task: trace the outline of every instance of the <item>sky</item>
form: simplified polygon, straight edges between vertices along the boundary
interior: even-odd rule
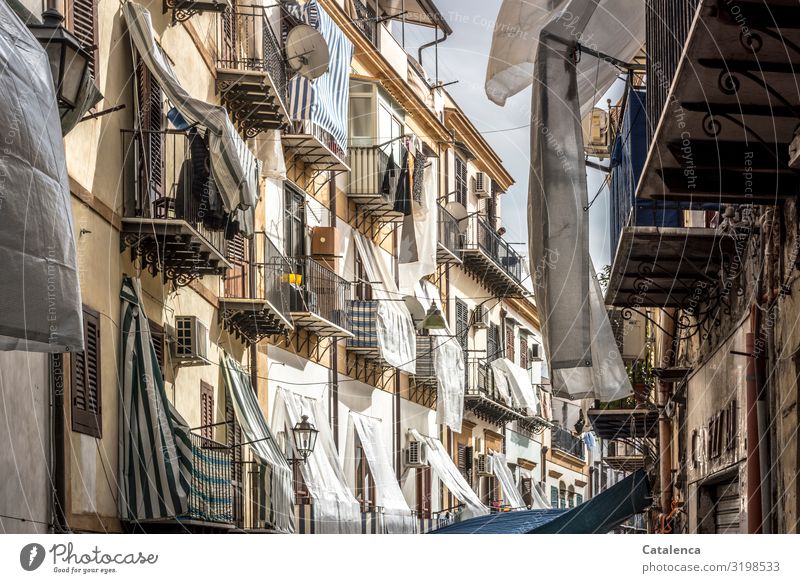
[[[454,32],[439,48],[439,80],[444,83],[458,82],[447,86],[448,91],[495,150],[516,182],[501,199],[502,221],[507,230],[505,239],[513,243],[526,243],[515,248],[523,254],[527,254],[527,201],[529,166],[529,135],[531,92],[530,88],[509,99],[504,107],[497,106],[486,97],[484,90],[485,76],[494,25],[502,0],[437,0],[436,5]],[[590,209],[590,253],[598,270],[610,262],[608,223],[608,196],[605,188]],[[406,25],[405,44],[407,51],[416,57],[418,45],[434,39],[433,30]],[[590,201],[598,191],[605,177],[600,172],[588,170],[588,194]],[[435,73],[435,50],[431,48],[423,52],[423,65],[431,78]]]

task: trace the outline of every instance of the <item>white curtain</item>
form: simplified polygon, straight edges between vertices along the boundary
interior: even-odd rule
[[[504,501],[514,509],[526,509],[527,507],[516,485],[510,469],[507,464],[506,457],[504,454],[497,452],[491,452],[489,459],[491,467],[493,473],[500,483],[502,489]]]
[[[411,374],[415,373],[416,347],[416,333],[412,318],[405,304],[400,301],[401,297],[390,269],[375,252],[373,244],[360,233],[353,231],[357,251],[360,255],[364,269],[369,280],[376,283],[372,286],[374,299],[378,302],[378,316],[376,326],[378,343],[383,358],[388,364]]]
[[[274,431],[283,433],[286,451],[294,449],[291,430],[301,419],[302,415],[307,415],[309,420],[319,432],[315,448],[306,461],[299,466],[305,484],[313,501],[314,520],[317,533],[338,534],[352,534],[359,533],[361,529],[361,517],[360,506],[348,487],[339,461],[330,427],[324,410],[319,400],[302,396],[283,388],[278,388],[274,408],[272,424]],[[297,457],[296,451],[292,457]]]
[[[193,97],[182,87],[169,62],[158,45],[154,33],[149,11],[139,4],[128,1],[123,4],[123,11],[132,43],[143,61],[171,102],[189,123],[198,123],[208,129],[211,171],[218,187],[226,210],[232,213],[241,210],[242,230],[252,235],[254,211],[259,198],[258,179],[260,172],[260,164],[237,131],[224,107],[208,103]]]
[[[493,372],[496,386],[502,384],[507,387],[506,392],[510,389],[510,395],[513,396],[513,400],[516,405],[527,409],[531,415],[540,414],[540,405],[538,396],[532,385],[528,371],[525,370],[506,358],[500,358],[493,361],[490,365]]]
[[[384,529],[386,534],[409,534],[415,532],[415,522],[398,482],[390,460],[390,454],[384,444],[380,434],[380,420],[351,411],[350,418],[360,441],[365,456],[375,485],[376,495],[376,505],[384,510]],[[346,451],[351,454],[354,450],[354,444],[349,444]]]
[[[497,17],[486,78],[486,95],[498,105],[504,105],[507,99],[528,87],[532,82],[540,34],[543,28],[561,14],[568,27],[583,26],[574,19],[581,13],[586,0],[504,0]],[[576,38],[583,44],[624,61],[630,61],[643,46],[645,38],[644,0],[589,0],[598,5],[585,28],[585,33]],[[577,68],[577,83],[581,114],[588,112],[602,97],[617,77],[618,68],[584,54]],[[580,34],[580,28],[575,28],[575,34]]]
[[[437,423],[448,425],[455,433],[460,433],[463,419],[464,407],[465,379],[465,367],[463,350],[447,325],[446,329],[436,329],[430,330],[430,335],[435,337],[433,349],[434,365],[437,381]],[[416,282],[413,293],[425,313],[432,305],[443,311],[439,290],[435,285],[427,281],[420,280]]]
[[[421,153],[416,164],[425,164],[422,203],[418,204],[412,199],[412,213],[403,224],[401,228],[401,246],[414,244],[416,248],[416,260],[405,263],[401,262],[399,268],[399,291],[405,295],[412,295],[415,287],[421,279],[435,272],[437,263],[436,257],[438,234],[438,206],[436,200],[436,162],[433,158],[426,160]]]
[[[443,445],[438,439],[432,437],[424,436],[412,429],[410,432],[413,438],[426,444],[428,452],[428,459],[432,471],[449,491],[460,501],[465,505],[464,518],[489,514],[489,509],[482,503],[453,462]]]

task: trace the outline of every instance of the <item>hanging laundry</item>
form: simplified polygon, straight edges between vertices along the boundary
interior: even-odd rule
[[[393,153],[387,153],[382,150],[377,153],[380,160],[380,166],[383,170],[383,176],[381,186],[381,192],[388,200],[394,200],[395,193],[397,188],[400,170],[395,161]]]
[[[401,156],[402,162],[398,179],[394,199],[394,210],[400,212],[404,215],[410,215],[412,211],[411,204],[411,191],[410,170],[413,166],[413,161],[410,161],[409,151],[404,146],[401,151]]]

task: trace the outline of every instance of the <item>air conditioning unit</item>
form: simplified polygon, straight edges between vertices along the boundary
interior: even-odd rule
[[[491,191],[489,183],[489,179],[484,172],[476,172],[476,173],[473,179],[473,193],[479,198],[489,198]]]
[[[477,305],[472,313],[471,327],[475,329],[483,329],[488,328],[489,324],[489,311],[485,309],[485,307],[481,305]]]
[[[409,442],[408,446],[405,451],[405,465],[408,467],[424,467],[428,465],[427,456],[427,444],[414,440]]]
[[[492,476],[491,460],[487,454],[479,453],[476,459],[476,471],[479,476]]]
[[[542,346],[539,344],[534,342],[529,346],[529,350],[528,361],[540,361],[543,359],[542,352]]]
[[[195,316],[177,316],[175,320],[174,339],[172,343],[172,354],[175,361],[180,364],[193,364],[200,365],[209,364],[208,353],[209,336],[207,326]]]
[[[608,112],[599,108],[594,108],[582,119],[582,124],[584,143],[584,147],[586,155],[597,157],[602,160],[610,154],[610,118]]]

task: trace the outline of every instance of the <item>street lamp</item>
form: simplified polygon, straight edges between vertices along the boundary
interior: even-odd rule
[[[426,330],[441,329],[446,329],[447,324],[440,309],[434,305],[431,305],[424,319],[421,324],[421,328]]]
[[[83,47],[78,39],[61,25],[65,18],[55,6],[55,2],[51,0],[50,5],[42,14],[42,24],[32,24],[28,26],[35,37],[43,46],[47,54],[55,89],[61,119],[76,107],[78,99],[85,77],[89,72],[90,54]]]
[[[313,452],[319,431],[315,427],[308,419],[308,415],[302,415],[301,420],[294,426],[292,430],[295,448],[303,461],[306,461],[310,454]]]

